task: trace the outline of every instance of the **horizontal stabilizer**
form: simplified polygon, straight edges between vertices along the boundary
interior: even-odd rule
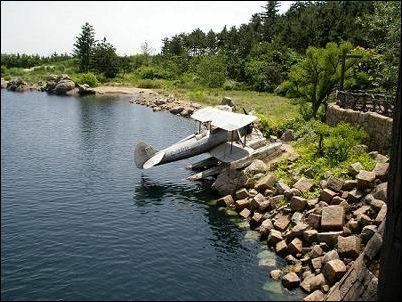
[[[146,144],[143,142],[138,142],[135,148],[134,155],[134,157],[135,163],[138,168],[143,169],[143,165],[159,151],[155,149],[150,145]]]

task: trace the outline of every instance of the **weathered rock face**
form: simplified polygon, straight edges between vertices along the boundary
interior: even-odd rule
[[[22,80],[22,79],[18,77],[13,79],[8,82],[7,83],[7,87],[6,85],[7,90],[14,91],[21,91],[19,92],[26,90],[27,86],[27,83]]]
[[[359,189],[371,188],[374,186],[374,182],[376,177],[376,175],[374,172],[364,171],[366,170],[361,170],[356,177],[357,181],[357,185]]]
[[[1,89],[7,88],[8,81],[7,81],[2,78],[1,79]]]
[[[360,245],[361,241],[359,237],[355,236],[344,237],[340,236],[338,238],[338,253],[341,257],[345,257],[353,259],[357,258],[360,252]]]
[[[263,192],[267,189],[273,189],[276,181],[276,178],[273,173],[268,173],[268,174],[256,182],[255,187],[255,189],[259,192]]]

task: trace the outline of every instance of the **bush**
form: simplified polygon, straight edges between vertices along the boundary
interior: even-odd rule
[[[91,72],[86,72],[88,73],[83,73],[78,75],[77,79],[74,81],[77,82],[79,84],[87,84],[91,87],[95,87],[99,85],[99,82],[96,76],[96,75]]]
[[[149,80],[158,79],[171,79],[172,77],[171,73],[168,72],[160,68],[154,67],[140,67],[137,71],[139,75],[140,78],[145,79],[151,79]]]

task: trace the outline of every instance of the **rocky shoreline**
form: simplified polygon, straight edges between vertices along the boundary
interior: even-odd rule
[[[369,250],[373,259],[370,269],[374,279],[378,278],[379,270],[379,250],[382,243],[367,245],[371,237],[379,231],[379,227],[385,219],[387,208],[387,175],[389,167],[388,158],[376,152],[371,153],[377,163],[372,171],[365,171],[359,162],[350,166],[349,172],[353,179],[344,181],[329,175],[322,183],[322,188],[319,198],[309,200],[301,197],[303,192],[307,192],[313,187],[313,181],[304,177],[299,178],[291,187],[276,179],[270,168],[262,160],[256,160],[241,172],[246,183],[245,186],[217,200],[216,205],[226,207],[230,211],[236,211],[248,224],[250,229],[258,232],[261,240],[266,240],[269,249],[285,259],[289,265],[282,270],[274,269],[268,272],[271,278],[282,281],[283,286],[291,290],[299,287],[309,295],[303,300],[308,301],[323,300],[330,291],[334,289],[362,252]]]

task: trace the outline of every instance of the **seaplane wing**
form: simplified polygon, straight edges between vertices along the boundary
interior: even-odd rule
[[[227,142],[222,144],[221,144],[208,152],[214,157],[221,161],[226,163],[237,160],[246,156],[250,155],[253,151],[254,150],[248,147],[242,147],[240,144]]]
[[[224,111],[211,107],[207,107],[197,111],[191,115],[192,119],[202,122],[210,122],[214,126],[223,129],[227,131],[233,131],[241,128],[250,124],[258,118],[256,116]]]

